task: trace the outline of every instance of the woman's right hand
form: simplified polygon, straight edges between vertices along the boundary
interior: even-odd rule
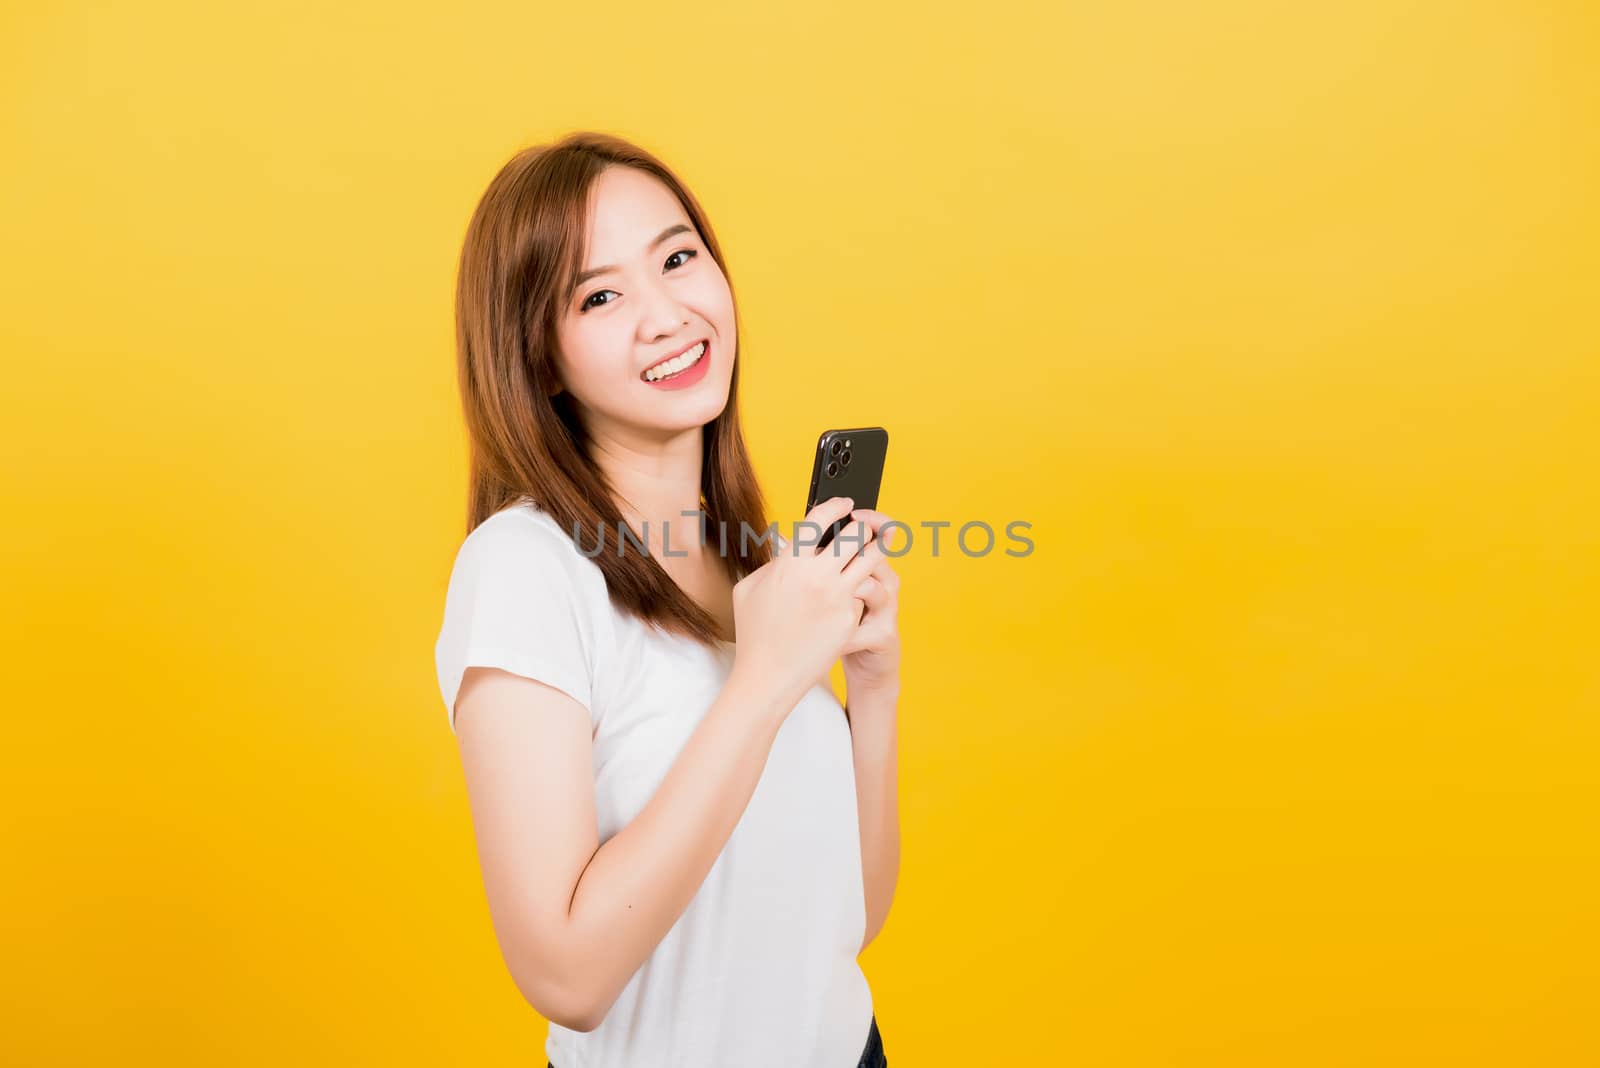
[[[843,528],[827,546],[799,545],[778,537],[771,560],[736,583],[732,591],[736,633],[735,670],[779,695],[785,716],[835,663],[863,615],[864,601],[855,593],[884,552],[866,524],[859,521]],[[849,513],[854,504],[846,497],[833,497],[816,505],[804,519],[823,531]]]

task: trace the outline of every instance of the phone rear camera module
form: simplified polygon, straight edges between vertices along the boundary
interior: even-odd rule
[[[839,464],[831,460],[826,467],[826,473],[829,478],[837,477],[840,469]]]

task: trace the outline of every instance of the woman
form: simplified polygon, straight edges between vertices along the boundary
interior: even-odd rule
[[[582,133],[515,155],[490,183],[466,231],[457,289],[458,370],[471,456],[468,532],[455,557],[435,656],[440,688],[460,747],[491,920],[507,966],[525,999],[550,1022],[546,1051],[554,1068],[886,1066],[868,984],[855,958],[884,923],[898,873],[899,836],[895,794],[895,708],[899,690],[898,581],[875,535],[887,517],[835,497],[806,516],[817,530],[849,514],[857,520],[823,550],[773,534],[738,423],[738,316],[723,257],[697,201],[659,160],[611,135]],[[828,669],[843,658],[849,713],[827,685]]]

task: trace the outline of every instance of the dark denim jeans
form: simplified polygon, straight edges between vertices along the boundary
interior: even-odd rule
[[[888,1064],[874,1013],[872,1019],[868,1037],[864,1050],[856,1068],[888,1068]]]
[[[874,1013],[872,1018],[866,1045],[860,1058],[854,1068],[888,1068],[888,1064]],[[547,1068],[554,1068],[553,1064],[547,1061]]]

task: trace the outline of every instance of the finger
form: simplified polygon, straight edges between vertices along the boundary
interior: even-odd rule
[[[855,508],[850,513],[851,519],[858,519],[867,523],[876,538],[882,539],[886,536],[883,528],[892,523],[897,527],[904,527],[891,517],[879,510],[867,508]]]
[[[821,551],[818,547],[822,534],[836,521],[846,516],[854,503],[849,497],[832,497],[818,504],[797,524],[795,543],[797,555],[816,556]]]
[[[863,507],[851,509],[850,515],[852,519],[857,519],[867,522],[875,533],[886,523],[891,521],[891,517],[879,510]]]
[[[832,560],[834,569],[842,571],[852,560],[856,559],[863,548],[874,540],[870,527],[861,522],[852,522],[843,527],[824,550]]]
[[[843,578],[853,589],[866,578],[871,575],[879,560],[883,559],[883,551],[881,543],[874,538],[857,554],[850,560],[841,573]]]
[[[876,650],[887,646],[894,638],[894,625],[889,621],[877,622],[875,617],[870,614],[851,633],[841,653]]]
[[[903,526],[881,511],[867,508],[856,508],[849,513],[852,518],[866,523],[872,531],[875,540],[886,541],[887,537],[885,527],[892,523],[897,527]]]
[[[886,587],[874,575],[870,575],[855,589],[855,595],[865,601],[868,610],[886,610],[890,600],[890,594]]]
[[[873,576],[893,593],[898,591],[900,584],[900,578],[891,565],[885,549],[884,555],[877,563],[872,572]]]

